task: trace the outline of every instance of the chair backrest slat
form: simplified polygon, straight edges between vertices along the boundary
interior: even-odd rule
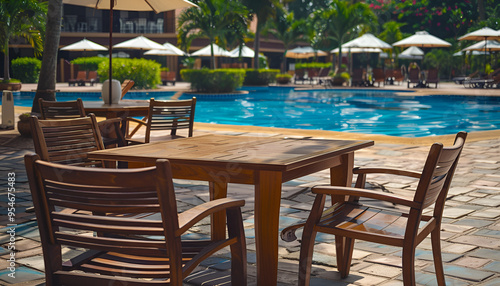
[[[102,161],[91,161],[87,159],[87,153],[93,151],[104,149],[101,137],[95,117],[92,113],[89,117],[81,117],[69,119],[38,120],[34,115],[31,119],[31,127],[35,150],[40,156],[45,161],[67,164],[72,164],[84,166],[88,165],[95,166],[102,166]]]
[[[75,101],[58,102],[54,101],[46,101],[42,99],[39,99],[40,114],[40,118],[44,120],[49,119],[65,119],[83,117],[85,116],[85,112],[82,100],[79,98]]]
[[[193,128],[196,100],[196,96],[188,100],[156,101],[152,98],[150,101],[150,106],[146,134],[146,142],[149,142],[151,131],[164,130],[170,130],[172,135],[176,135],[177,129],[188,129],[188,137],[193,136]]]

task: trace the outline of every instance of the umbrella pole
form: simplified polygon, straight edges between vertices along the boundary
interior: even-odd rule
[[[108,77],[109,77],[108,81],[109,87],[109,95],[108,93],[109,99],[109,103],[111,106],[112,102],[112,44],[113,24],[113,15],[114,1],[110,0],[110,18],[109,16],[110,26],[109,45],[109,73]]]

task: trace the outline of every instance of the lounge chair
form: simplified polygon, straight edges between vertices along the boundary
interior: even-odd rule
[[[319,85],[326,84],[329,78],[329,74],[331,70],[330,68],[322,68],[319,72],[318,77],[317,75],[318,81]]]
[[[85,82],[87,78],[86,73],[86,71],[78,71],[77,76],[77,77],[73,79],[69,79],[68,82],[69,86],[74,86],[76,85],[81,86],[85,86]]]
[[[91,86],[98,82],[98,76],[97,71],[89,71],[85,80],[86,83],[90,83]]]
[[[376,83],[378,83],[379,88],[380,87],[380,83],[384,84],[385,82],[385,75],[383,69],[379,68],[374,68],[373,71],[373,84]]]
[[[385,85],[389,84],[393,85],[394,83],[394,70],[392,69],[386,69],[385,72],[385,79],[384,83]]]
[[[399,82],[399,85],[403,82],[405,78],[403,74],[400,69],[397,69],[393,71],[394,82]]]
[[[428,88],[429,86],[429,84],[434,83],[436,88],[437,88],[439,80],[438,71],[437,69],[429,69],[428,71],[427,78],[425,83]]]
[[[124,80],[121,86],[122,91],[121,95],[121,99],[123,99],[123,98],[128,91],[132,88],[135,83],[133,80]]]
[[[295,71],[294,84],[297,84],[297,80],[298,81],[300,80],[302,83],[303,85],[305,78],[305,70],[303,69],[299,69]]]
[[[353,71],[351,77],[351,86],[366,86],[366,82],[363,78],[363,69],[353,69]]]
[[[408,86],[406,87],[410,88],[410,84],[413,83],[415,83],[414,88],[419,86],[421,82],[420,79],[420,70],[418,69],[412,68],[414,69],[409,69],[408,78],[407,82]]]
[[[163,85],[168,85],[168,83],[173,83],[171,84],[175,86],[176,78],[176,73],[171,71],[162,71],[161,74],[161,80]]]

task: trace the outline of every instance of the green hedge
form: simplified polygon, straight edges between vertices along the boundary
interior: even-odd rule
[[[204,68],[199,70],[189,69],[184,69],[179,72],[183,80],[191,83],[191,88],[197,92],[210,93],[219,93],[232,92],[241,87],[245,76],[245,71],[242,69],[220,69],[212,70]]]
[[[122,82],[127,79],[133,80],[135,82],[134,87],[136,89],[155,89],[156,85],[161,83],[161,79],[160,75],[161,65],[155,61],[143,59],[135,59],[119,58],[117,59],[113,59],[113,79],[116,79]],[[109,61],[104,61],[100,63],[97,71],[101,81],[108,79],[109,65]]]
[[[82,58],[77,58],[71,61],[74,65],[78,65],[80,70],[87,70],[94,71],[98,69],[99,64],[105,61],[109,61],[109,59],[105,57],[80,57]]]
[[[328,68],[332,66],[332,64],[331,62],[327,63],[316,62],[313,62],[309,63],[297,63],[295,66],[295,70],[300,69],[317,68]]]
[[[24,58],[19,58],[12,60],[12,67],[13,77],[20,80],[21,82],[28,83],[34,83],[38,82],[41,66],[41,62],[38,58],[34,58],[22,57]]]
[[[278,73],[281,73],[279,69],[248,69],[244,70],[246,71],[245,79],[243,84],[245,85],[252,86],[264,86],[276,81],[276,77]]]

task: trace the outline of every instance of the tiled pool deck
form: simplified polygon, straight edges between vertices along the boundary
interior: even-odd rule
[[[442,249],[447,285],[500,285],[500,138],[498,131],[485,134],[471,134],[465,146],[446,204],[442,229]],[[31,140],[20,138],[15,131],[0,131],[0,204],[1,208],[0,239],[0,285],[44,285],[43,260],[39,236],[34,214],[24,212],[32,204],[23,163],[23,155],[33,151]],[[354,258],[351,273],[347,279],[340,279],[335,266],[335,250],[332,237],[323,235],[317,237],[314,256],[312,285],[402,285],[400,249],[359,241],[355,245]],[[403,140],[395,138],[374,137],[375,146],[356,152],[355,166],[381,166],[415,170],[421,169],[431,142],[439,141],[450,145],[450,136],[439,138],[428,138],[420,140]],[[307,217],[314,197],[309,190],[312,185],[327,184],[329,175],[327,170],[283,184],[280,227],[285,227]],[[249,285],[255,285],[255,248],[253,236],[253,190],[251,186],[231,184],[228,196],[245,199],[246,205],[243,210],[247,235]],[[199,268],[200,272],[193,274],[186,281],[186,285],[227,285],[227,251],[205,261]],[[7,176],[9,172],[16,172],[16,222],[18,226],[16,233],[16,279],[7,277],[10,253],[8,245],[11,236],[7,232]],[[296,285],[300,242],[287,243],[280,240],[278,285]],[[208,188],[205,182],[176,180],[178,204],[180,211],[208,200]],[[237,132],[229,128],[219,128],[208,125],[196,125],[195,135],[211,132],[243,136],[301,136],[301,132],[281,129],[242,128]],[[417,285],[436,285],[431,252],[430,240],[426,239],[418,248],[416,260]],[[392,180],[381,176],[369,178],[368,182],[384,186],[388,190],[414,187],[415,180]],[[357,139],[362,135],[317,132],[303,132],[302,135],[320,138],[337,137]],[[192,229],[193,235],[202,235],[207,233],[208,226],[206,221]],[[77,250],[65,249],[65,256],[72,256]]]

